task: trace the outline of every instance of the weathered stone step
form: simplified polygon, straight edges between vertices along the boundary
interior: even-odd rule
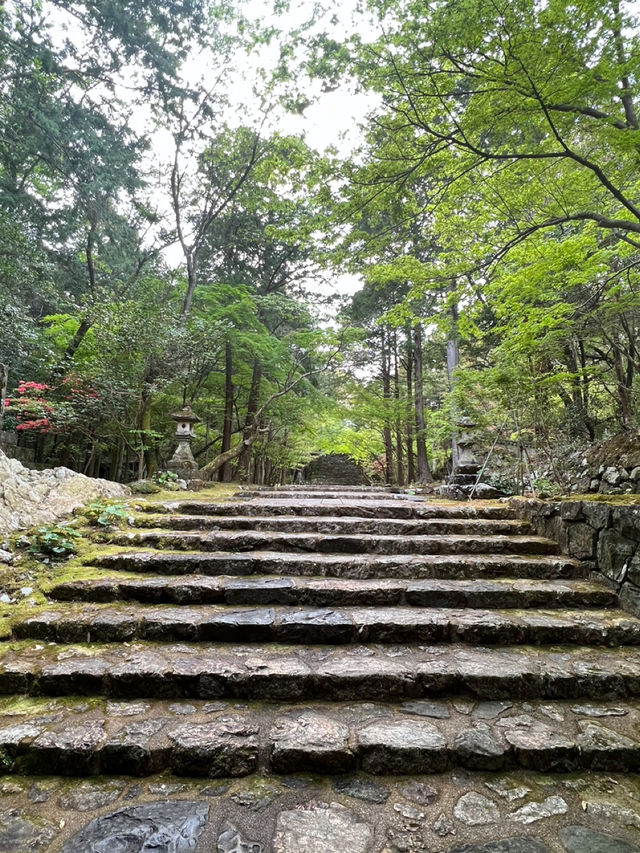
[[[504,577],[511,578],[585,578],[586,569],[577,561],[565,556],[496,554],[482,555],[368,555],[294,554],[266,551],[238,553],[166,552],[148,550],[98,555],[88,560],[89,565],[120,571],[174,575],[197,574],[214,576],[221,575],[259,575],[336,577],[346,579],[370,579],[387,577],[401,579],[439,578],[443,579]]]
[[[376,485],[356,485],[321,483],[296,484],[272,486],[258,485],[240,489],[240,494],[276,494],[282,491],[289,492],[344,492],[348,493],[361,492],[380,494],[390,493],[407,494],[415,494],[414,490],[410,490],[404,487],[393,486],[384,484]]]
[[[516,580],[407,580],[397,579],[349,580],[330,578],[261,576],[253,578],[192,576],[177,579],[162,577],[135,579],[109,578],[63,582],[49,591],[49,597],[57,600],[102,602],[129,601],[162,604],[201,604],[260,605],[275,604],[320,607],[409,605],[423,607],[512,608],[601,608],[617,606],[617,595],[600,584],[582,581]]]
[[[248,500],[239,502],[209,503],[197,501],[173,501],[162,503],[142,502],[141,509],[154,513],[160,512],[223,516],[254,516],[280,515],[313,516],[346,516],[362,518],[385,519],[397,518],[402,519],[460,518],[477,519],[516,519],[515,511],[507,505],[477,506],[469,504],[453,505],[442,505],[417,501],[405,501],[382,499],[374,504],[369,501],[359,501],[349,498],[339,503],[319,498],[314,500],[270,498],[252,501]]]
[[[599,646],[640,645],[640,620],[619,611],[587,611],[493,610],[442,608],[391,607],[360,608],[234,607],[212,605],[186,606],[139,607],[83,604],[39,613],[15,624],[12,632],[17,639],[34,639],[61,643],[88,642],[123,642],[131,640],[259,643],[266,642],[342,644],[357,643],[465,643],[473,645],[550,645],[554,644]]]
[[[0,695],[18,694],[56,696],[102,695],[111,698],[162,698],[241,699],[265,701],[384,701],[463,695],[487,699],[614,699],[640,696],[640,648],[510,647],[486,648],[447,645],[437,646],[271,646],[232,646],[224,644],[195,646],[138,642],[105,646],[64,646],[23,643],[8,645],[0,659]]]
[[[314,516],[232,516],[226,517],[202,515],[158,515],[144,514],[136,517],[135,527],[182,530],[204,530],[273,531],[291,533],[319,533],[333,535],[382,535],[386,536],[449,535],[483,536],[488,535],[524,535],[533,533],[529,522],[513,519],[498,520],[482,519],[373,519],[350,517]]]
[[[438,773],[454,768],[495,771],[519,768],[547,772],[587,770],[633,772],[640,769],[639,712],[637,703],[606,704],[481,702],[410,701],[402,704],[367,704],[295,706],[286,710],[269,705],[238,711],[224,702],[94,702],[90,708],[71,709],[60,702],[33,702],[31,716],[18,713],[0,715],[0,753],[3,758],[3,773],[85,776],[104,774],[143,776],[169,771],[176,775],[208,778],[244,776],[261,768],[272,773],[342,773],[360,770],[373,774],[396,775]]]
[[[169,533],[161,530],[142,532],[116,533],[110,539],[116,545],[139,545],[164,549],[216,551],[234,551],[277,550],[283,552],[311,552],[323,554],[408,554],[415,555],[438,554],[552,554],[558,550],[557,544],[546,538],[530,535],[489,535],[480,537],[460,535],[393,536],[373,535],[336,535],[305,533],[293,534],[275,531],[213,531],[207,534],[184,532]]]
[[[365,489],[345,491],[339,488],[316,490],[312,490],[301,487],[295,489],[290,487],[259,492],[243,491],[236,493],[235,497],[241,497],[245,499],[253,499],[257,500],[268,499],[275,495],[282,499],[292,499],[297,500],[301,499],[326,500],[334,501],[348,499],[354,499],[362,501],[379,501],[382,497],[386,500],[417,501],[425,500],[420,496],[402,492],[382,491],[375,490],[369,491]]]

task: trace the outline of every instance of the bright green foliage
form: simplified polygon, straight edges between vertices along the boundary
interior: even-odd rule
[[[119,527],[125,522],[129,515],[126,509],[122,504],[108,500],[93,500],[82,509],[82,515],[92,524],[101,527]]]
[[[39,556],[59,560],[70,557],[77,552],[77,541],[82,538],[82,534],[68,524],[62,523],[57,523],[51,525],[39,527],[35,533],[29,537],[30,545],[27,552]]]

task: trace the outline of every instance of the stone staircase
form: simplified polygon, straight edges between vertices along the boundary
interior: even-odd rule
[[[238,777],[261,770],[274,774],[363,772],[378,775],[441,773],[459,768],[490,773],[516,768],[561,773],[583,770],[610,772],[640,770],[640,621],[618,609],[616,594],[585,577],[580,563],[559,554],[554,543],[536,536],[507,506],[439,505],[374,489],[300,490],[261,491],[219,504],[187,500],[144,507],[133,532],[113,534],[111,547],[91,560],[99,578],[64,582],[51,589],[51,608],[18,623],[0,661],[0,694],[30,697],[28,714],[0,715],[0,759],[5,773],[73,775],[122,774],[140,776],[165,772],[188,777]]]

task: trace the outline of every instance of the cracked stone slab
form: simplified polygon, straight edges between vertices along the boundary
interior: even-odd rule
[[[322,804],[312,804],[307,807],[281,812],[278,816],[273,848],[274,853],[319,853],[319,851],[344,851],[350,853],[368,853],[372,850],[373,834],[371,826],[360,819],[354,813],[336,803],[330,805]]]
[[[217,853],[262,853],[262,845],[257,842],[248,840],[238,829],[236,826],[226,820],[222,827],[222,831],[218,839],[217,846]]]
[[[640,853],[640,847],[613,836],[601,833],[584,826],[577,825],[562,828],[559,832],[559,837],[567,853]]]
[[[478,826],[498,823],[500,819],[500,811],[494,802],[488,798],[474,791],[470,791],[459,798],[453,810],[453,814],[456,819],[468,826]]]
[[[23,851],[44,851],[59,832],[59,828],[46,820],[33,820],[22,811],[18,809],[2,809],[0,813],[0,853],[17,853]]]
[[[537,839],[523,838],[513,838],[480,844],[470,844],[450,850],[449,853],[551,853],[550,848]],[[585,853],[583,850],[579,853]]]
[[[175,800],[147,804],[123,809],[95,819],[66,843],[59,853],[114,853],[118,851],[160,853],[193,853],[199,838],[206,825],[209,811],[209,803]]]
[[[568,804],[561,796],[553,795],[540,802],[531,802],[526,804],[516,811],[509,815],[509,819],[527,825],[552,816],[565,814],[568,810]]]

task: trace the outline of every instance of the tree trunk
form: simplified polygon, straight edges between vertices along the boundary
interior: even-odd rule
[[[391,398],[390,375],[390,351],[387,345],[386,335],[383,329],[382,335],[381,362],[384,407],[383,411],[384,417],[383,430],[383,434],[385,450],[385,482],[391,485],[393,474],[393,448],[390,421],[389,402]]]
[[[406,372],[407,394],[406,434],[407,448],[407,478],[409,484],[414,483],[416,479],[413,429],[414,411],[413,388],[413,349],[412,344],[411,329],[407,328],[407,361]]]
[[[109,474],[109,478],[113,481],[119,481],[120,479],[124,447],[122,438],[120,436],[111,450],[111,462]]]
[[[394,331],[394,396],[396,404],[396,417],[395,421],[396,447],[397,481],[399,486],[405,486],[404,474],[403,455],[403,434],[401,418],[399,370],[397,340],[397,332]]]
[[[157,456],[155,444],[150,434],[151,430],[151,407],[152,399],[151,395],[148,391],[144,391],[141,400],[139,412],[139,430],[141,446],[141,455],[139,461],[139,469],[138,471],[140,480],[144,475],[144,471],[146,468],[146,476],[150,477],[157,472]]]
[[[247,411],[243,433],[243,438],[248,438],[251,430],[251,425],[258,409],[262,372],[262,368],[258,359],[254,359],[252,373],[251,385],[248,397],[247,407]],[[238,476],[240,480],[248,481],[250,477],[251,448],[248,444],[241,454],[238,460]]]
[[[458,308],[455,302],[451,305],[451,328],[447,344],[446,354],[447,362],[447,372],[449,389],[452,393],[455,387],[455,372],[459,365],[459,348],[457,327],[458,321]],[[454,426],[452,433],[451,443],[452,453],[452,471],[456,470],[458,458],[458,450],[456,434],[456,427]],[[455,411],[455,397],[454,399],[454,408],[453,412],[454,422],[457,422],[460,413]]]
[[[432,482],[433,478],[429,468],[426,447],[424,404],[422,351],[422,331],[421,324],[419,323],[415,326],[414,333],[415,407],[416,431],[417,471],[417,483],[424,484]]]
[[[233,413],[232,354],[231,345],[228,339],[225,345],[225,399],[221,453],[225,454],[229,451],[231,444]],[[231,463],[226,461],[218,471],[218,480],[221,482],[231,482]]]

